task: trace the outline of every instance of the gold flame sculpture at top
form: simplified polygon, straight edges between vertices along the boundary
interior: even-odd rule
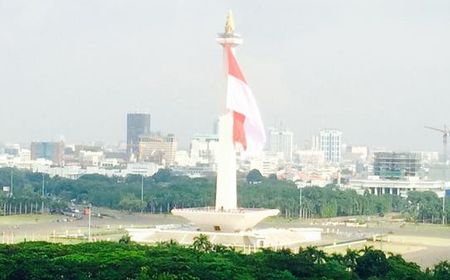
[[[229,10],[226,21],[225,28],[225,32],[226,34],[230,34],[234,33],[235,27],[232,11],[230,10]]]

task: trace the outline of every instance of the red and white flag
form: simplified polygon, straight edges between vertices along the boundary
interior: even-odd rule
[[[266,138],[264,127],[256,101],[241,71],[236,59],[230,46],[225,46],[226,56],[228,66],[227,101],[227,109],[233,113],[233,141],[235,145],[240,144],[243,148],[246,155],[255,155],[263,150]]]

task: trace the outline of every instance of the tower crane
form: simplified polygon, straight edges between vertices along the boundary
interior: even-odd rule
[[[447,171],[448,163],[447,148],[447,144],[448,136],[450,135],[450,131],[448,127],[444,124],[444,125],[443,129],[433,127],[425,126],[426,129],[437,131],[441,133],[443,137],[443,160],[444,164],[443,169],[443,179],[444,183],[443,187],[444,191],[443,199],[442,212],[442,224],[445,224],[446,220],[445,204],[446,190]]]

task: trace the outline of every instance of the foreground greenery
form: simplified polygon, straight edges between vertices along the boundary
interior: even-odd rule
[[[165,213],[174,208],[189,207],[200,207],[213,205],[215,193],[215,178],[191,178],[180,176],[173,176],[169,170],[161,170],[152,177],[145,177],[143,181],[144,191],[144,204],[140,199],[142,176],[129,176],[125,178],[108,177],[99,175],[85,175],[76,180],[57,177],[50,178],[46,175],[15,169],[12,171],[14,179],[14,197],[8,197],[5,192],[0,195],[0,213],[21,213],[33,211],[38,212],[44,200],[44,206],[53,211],[59,211],[64,209],[70,200],[76,203],[91,203],[95,206],[99,206],[130,211],[143,211],[155,213]],[[398,212],[414,221],[441,223],[442,211],[441,201],[434,192],[410,192],[407,199],[388,194],[379,196],[369,194],[359,195],[354,191],[348,190],[341,190],[332,185],[324,188],[309,187],[302,190],[302,210],[300,212],[299,191],[293,182],[277,180],[273,177],[247,181],[245,176],[239,179],[238,198],[238,204],[243,207],[258,208],[278,208],[285,217],[296,217],[301,212],[311,217],[328,217],[362,215],[370,215],[391,212]],[[9,185],[10,181],[11,169],[3,167],[0,171],[0,186]],[[42,199],[42,179],[43,175],[45,179],[45,197]],[[450,198],[446,207],[448,216],[450,216]]]
[[[287,250],[274,251],[265,250],[247,255],[220,245],[212,245],[205,236],[199,235],[191,247],[184,247],[172,242],[150,246],[146,246],[130,243],[125,237],[121,243],[103,242],[68,245],[40,242],[30,242],[13,245],[0,245],[0,279],[122,279],[162,279],[172,280],[180,279],[345,279],[450,279],[450,263],[442,262],[434,267],[422,272],[417,264],[405,261],[400,255],[386,255],[381,251],[369,248],[359,251],[348,250],[345,255],[334,254],[328,255],[314,247],[301,248],[297,254]]]

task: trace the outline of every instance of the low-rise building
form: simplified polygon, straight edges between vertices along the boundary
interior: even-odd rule
[[[31,142],[31,160],[44,159],[51,160],[54,164],[59,165],[63,165],[64,161],[64,142]]]
[[[420,155],[416,153],[406,152],[378,152],[374,153],[373,174],[381,178],[386,179],[398,180],[407,177],[411,177],[418,176],[421,166],[421,160]]]
[[[391,180],[383,179],[378,176],[371,176],[367,179],[351,179],[346,185],[342,186],[347,189],[351,189],[355,190],[361,194],[367,191],[371,194],[380,195],[386,194],[399,195],[406,198],[408,191],[431,191],[435,192],[440,196],[442,195],[444,186],[443,181],[430,181],[422,180],[417,177],[408,177],[407,179],[397,180]]]
[[[324,151],[318,150],[297,150],[294,154],[294,160],[295,162],[305,166],[317,166],[324,165],[325,163],[325,155]]]
[[[252,169],[256,169],[260,171],[263,176],[268,176],[272,174],[277,174],[277,173],[279,169],[280,163],[284,161],[284,157],[283,153],[264,152],[261,156],[250,159],[250,163],[249,166],[250,170]]]
[[[191,163],[193,165],[213,166],[217,164],[217,159],[218,141],[219,143],[218,135],[214,134],[197,134],[191,139],[190,148],[190,153],[189,151]]]

